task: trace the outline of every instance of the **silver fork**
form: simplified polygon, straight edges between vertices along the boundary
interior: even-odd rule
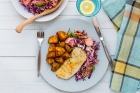
[[[40,76],[40,72],[41,60],[41,47],[40,47],[42,42],[44,38],[44,31],[42,30],[39,32],[37,32],[37,37],[39,44],[39,50],[38,55],[38,59],[37,72],[38,73],[37,76],[39,77]]]

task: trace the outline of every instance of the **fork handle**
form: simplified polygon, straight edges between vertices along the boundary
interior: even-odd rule
[[[41,60],[41,48],[39,48],[38,56],[38,60],[37,69],[37,74],[38,72],[37,76],[39,77],[40,76],[40,72]]]

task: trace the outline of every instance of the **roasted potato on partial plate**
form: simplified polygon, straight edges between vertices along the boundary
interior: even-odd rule
[[[59,31],[58,30],[57,35],[60,41],[65,41],[68,37],[67,33],[63,31]]]
[[[56,57],[56,53],[54,52],[50,52],[47,54],[47,58],[52,58]]]
[[[58,47],[65,47],[65,42],[60,42],[58,45]]]
[[[60,68],[60,64],[56,62],[53,62],[51,70],[54,72],[58,70]]]
[[[49,49],[48,47],[48,52],[55,52],[55,44],[50,44]]]
[[[64,63],[64,61],[62,57],[58,57],[60,58],[55,58],[55,61],[62,64]]]
[[[58,37],[57,35],[53,35],[55,36],[51,36],[48,40],[49,45],[50,44],[54,44],[59,42]]]
[[[54,72],[59,69],[62,64],[63,66],[63,64],[67,59],[71,57],[70,52],[71,54],[72,48],[70,46],[65,43],[65,41],[68,37],[67,33],[63,31],[59,31],[55,34],[57,35],[50,36],[50,39],[49,37],[48,42],[50,45],[48,49],[48,54],[46,56],[46,60],[48,64],[52,66],[51,70]]]
[[[71,57],[71,55],[67,52],[65,52],[62,56],[63,59],[67,59]]]
[[[72,49],[69,45],[65,44],[65,50],[70,53],[72,50]]]
[[[65,53],[65,49],[61,47],[57,47],[55,48],[56,52],[55,52],[57,57],[58,57],[64,54]]]
[[[51,65],[56,61],[52,58],[46,58],[47,63]]]

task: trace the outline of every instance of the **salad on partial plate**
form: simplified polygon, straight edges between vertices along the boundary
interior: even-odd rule
[[[59,0],[19,0],[19,3],[25,7],[25,9],[29,10],[27,11],[33,14],[39,14],[48,9],[52,9],[53,8],[58,4]]]

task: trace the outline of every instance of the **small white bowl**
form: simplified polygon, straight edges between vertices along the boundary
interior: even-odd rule
[[[49,21],[57,17],[65,8],[68,2],[68,0],[63,0],[62,6],[61,4],[60,6],[57,10],[52,13],[45,16],[39,18],[34,21],[41,22]],[[19,0],[12,0],[12,2],[15,8],[22,16],[26,18],[29,18],[35,15],[31,14],[33,13],[28,12],[27,8],[26,10],[24,6],[19,3]]]

